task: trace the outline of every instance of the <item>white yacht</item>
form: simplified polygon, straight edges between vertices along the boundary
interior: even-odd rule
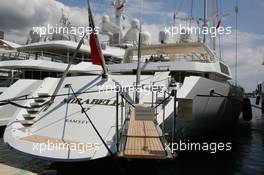
[[[97,74],[101,72],[101,69],[91,63],[91,52],[88,37],[85,37],[77,52],[76,49],[80,43],[82,38],[78,35],[60,33],[48,34],[40,36],[39,34],[33,31],[29,31],[29,37],[25,45],[21,45],[5,40],[0,39],[1,46],[0,55],[0,92],[3,93],[10,86],[19,80],[22,80],[26,82],[36,83],[48,77],[55,77],[53,78],[61,77],[70,63],[71,65],[66,76],[77,76],[93,74]],[[111,42],[105,41],[101,43],[101,45],[106,64],[114,64],[121,63],[122,59],[123,59],[127,43],[123,43],[122,45],[120,41]],[[113,36],[111,36],[117,32],[121,31],[116,24],[110,22],[108,16],[104,16],[102,20],[102,28],[101,35],[107,35],[112,40]],[[3,94],[0,98],[3,99],[26,95],[30,94],[34,88],[33,84],[29,85],[25,87],[21,85],[21,90],[9,95]],[[0,120],[0,126],[6,125],[13,112],[11,107],[11,111],[7,109],[6,114],[1,115]],[[65,27],[69,27],[70,23],[69,19],[65,17],[62,11],[62,16],[60,20],[60,26]],[[118,10],[119,17],[117,17],[117,21],[121,20],[121,14]],[[31,85],[33,89],[29,88]]]
[[[125,54],[124,63],[105,66],[102,51],[94,37],[95,44],[90,46],[97,46],[90,50],[99,57],[92,57],[96,60],[100,57],[103,74],[96,72],[92,75],[55,78],[49,78],[31,83],[20,80],[9,88],[4,94],[6,98],[1,100],[1,113],[5,113],[5,104],[13,108],[12,117],[5,130],[4,141],[13,148],[27,154],[48,159],[60,161],[73,161],[92,160],[115,155],[130,158],[154,158],[159,159],[170,158],[171,150],[165,148],[165,143],[178,139],[182,139],[232,126],[237,123],[243,100],[243,88],[230,82],[232,77],[228,66],[217,58],[214,52],[203,43],[198,42],[163,44],[147,45],[142,47],[139,38],[139,47],[128,48]],[[13,93],[21,91],[22,87],[27,87],[32,92],[26,96],[17,95],[13,98],[8,97]],[[118,0],[115,4],[118,9],[124,6],[125,2]],[[90,17],[91,11],[88,5]],[[89,22],[93,21],[91,17]]]

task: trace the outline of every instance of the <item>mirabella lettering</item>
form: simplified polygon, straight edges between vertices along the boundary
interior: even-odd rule
[[[100,105],[115,106],[116,104],[116,100],[102,99],[89,99],[83,100],[82,98],[78,98],[78,100],[75,98],[71,98],[67,99],[65,98],[63,101],[63,103],[76,104],[79,102],[77,101],[79,100],[81,104],[85,104]],[[120,105],[124,106],[123,105],[120,101],[119,105]]]

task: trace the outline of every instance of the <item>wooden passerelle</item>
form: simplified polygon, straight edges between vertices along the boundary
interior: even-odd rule
[[[135,109],[131,109],[131,115],[129,125],[126,142],[124,153],[124,157],[128,158],[157,159],[163,159],[167,158],[166,153],[160,139],[160,137],[153,121],[141,120],[135,120]]]

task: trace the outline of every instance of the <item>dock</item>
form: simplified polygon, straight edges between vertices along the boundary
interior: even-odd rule
[[[128,127],[128,131],[126,135],[126,143],[124,149],[124,157],[132,159],[138,159],[136,158],[147,159],[163,159],[172,158],[168,154],[164,147],[163,143],[162,143],[160,134],[158,132],[157,127],[159,126],[156,126],[153,120],[151,120],[149,116],[154,115],[151,111],[148,112],[144,111],[136,112],[137,109],[131,107],[130,112],[130,119]],[[143,117],[140,117],[136,115],[140,115],[143,114]],[[142,109],[144,110],[141,106]]]
[[[0,163],[0,174],[3,175],[37,175],[37,174],[21,169],[13,167]]]

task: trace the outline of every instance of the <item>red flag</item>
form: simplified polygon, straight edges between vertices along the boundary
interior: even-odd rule
[[[95,33],[95,26],[92,13],[90,6],[90,4],[88,0],[88,5],[89,23],[90,28],[91,26],[92,32],[90,34],[90,46],[91,52],[92,64],[101,65],[103,69],[104,74],[107,74],[107,69],[105,64],[104,55],[102,53],[101,47],[99,43],[99,41]]]
[[[98,52],[97,42],[96,44],[95,34],[92,32],[90,35],[90,46],[91,50],[92,64],[101,65],[102,65],[102,64],[99,51]]]
[[[217,23],[216,28],[217,30],[219,28],[221,24],[221,20],[220,19]]]
[[[121,10],[124,6],[124,4],[121,4],[118,8],[117,6],[117,10]]]

